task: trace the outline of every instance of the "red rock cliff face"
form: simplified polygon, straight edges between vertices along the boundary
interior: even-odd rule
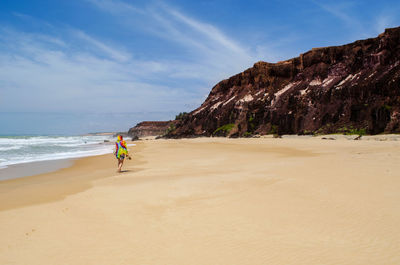
[[[348,45],[313,49],[295,58],[274,64],[263,62],[259,62],[249,69],[217,84],[211,91],[205,102],[176,125],[176,130],[168,134],[169,137],[181,137],[223,135],[230,137],[272,133],[285,134],[331,133],[353,129],[364,130],[372,135],[383,132],[400,132],[400,27],[387,30],[376,38],[357,41]],[[225,124],[233,129],[223,130]]]

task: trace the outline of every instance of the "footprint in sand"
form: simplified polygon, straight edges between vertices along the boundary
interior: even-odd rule
[[[26,232],[25,235],[28,236],[37,230],[33,229],[29,232]]]

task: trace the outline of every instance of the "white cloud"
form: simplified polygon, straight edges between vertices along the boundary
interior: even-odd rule
[[[371,33],[369,28],[365,24],[361,22],[355,14],[350,12],[354,12],[354,10],[357,10],[356,3],[351,1],[347,1],[341,2],[337,1],[328,3],[326,1],[314,0],[309,0],[314,4],[327,13],[336,18],[346,26],[351,29],[353,33],[349,40],[353,40],[362,38],[371,37]]]
[[[199,20],[165,4],[156,3],[142,8],[117,0],[86,0],[91,4],[112,16],[112,19],[121,23],[121,29],[132,35],[138,30],[161,42],[168,42],[174,51],[173,57],[159,53],[151,59],[135,56],[141,52],[130,49],[121,43],[116,43],[90,34],[82,30],[68,27],[55,27],[48,33],[29,33],[7,28],[0,28],[0,101],[0,111],[76,111],[107,112],[131,112],[144,111],[175,112],[192,110],[202,103],[205,97],[216,83],[251,66],[266,52],[274,53],[268,46],[252,50],[227,35],[216,26]]]
[[[348,14],[347,14],[346,10],[350,10],[352,9],[348,7],[350,3],[348,3],[344,6],[340,5],[337,1],[333,4],[325,4],[320,1],[312,1],[322,9],[332,15],[338,18],[338,19],[351,26],[355,25],[360,26],[360,22],[357,20],[352,16]]]
[[[207,37],[211,40],[219,44],[223,47],[230,51],[238,53],[245,56],[248,56],[247,52],[234,41],[228,37],[215,27],[209,24],[203,23],[195,20],[169,7],[165,7],[166,11],[180,21],[189,26],[193,29],[201,33]]]
[[[385,29],[388,28],[394,27],[398,27],[400,23],[400,17],[398,16],[398,12],[400,12],[400,8],[393,7],[393,8],[389,10],[388,9],[382,10],[384,11],[379,12],[373,21],[373,29],[375,30],[375,34],[383,33]]]
[[[95,48],[100,48],[108,56],[103,56],[84,51],[76,51],[72,48],[80,47],[79,43],[66,44],[67,41],[52,38],[51,45],[45,36],[0,29],[0,52],[0,91],[0,111],[81,111],[102,112],[135,111],[176,111],[184,107],[184,101],[190,101],[195,92],[187,91],[179,87],[159,84],[147,80],[155,73],[163,73],[164,77],[168,74],[169,68],[161,63],[149,61],[121,60],[125,55],[121,56],[114,48],[103,44],[87,35],[86,40]],[[14,49],[8,49],[11,45]]]
[[[126,52],[122,52],[121,49],[115,49],[95,39],[84,32],[80,30],[73,30],[74,34],[78,37],[96,47],[104,52],[112,58],[116,60],[121,62],[126,61],[132,59],[130,54]]]
[[[137,30],[138,21],[145,25],[142,29],[146,34],[150,34],[161,39],[175,44],[177,53],[183,49],[189,55],[186,60],[182,60],[177,64],[188,66],[191,68],[197,68],[199,75],[204,74],[203,79],[207,80],[210,84],[224,78],[241,71],[248,67],[251,67],[254,62],[258,61],[256,52],[248,48],[243,46],[225,34],[215,26],[198,20],[183,13],[172,7],[160,2],[141,8],[135,7],[129,8],[130,4],[121,1],[109,0],[88,0],[94,5],[104,11],[113,14],[116,20],[120,19],[125,26],[125,30]],[[175,77],[187,77],[196,75],[197,74],[182,73],[183,69],[175,69],[179,72],[172,75]],[[130,9],[133,9],[130,20],[124,19]],[[214,72],[209,76],[208,72]],[[208,78],[212,75],[212,79]]]
[[[142,14],[145,12],[140,8],[136,7],[131,4],[127,4],[123,2],[116,0],[85,0],[93,4],[102,9],[111,13],[118,14],[124,13],[129,14],[135,13],[138,14]]]

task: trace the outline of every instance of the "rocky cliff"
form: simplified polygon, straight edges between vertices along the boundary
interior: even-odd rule
[[[400,28],[388,29],[376,38],[357,41],[348,45],[313,49],[293,59],[276,63],[258,62],[251,68],[226,80],[222,81],[213,87],[205,102],[198,108],[187,115],[176,124],[176,129],[168,134],[169,137],[181,137],[223,135],[232,137],[274,133],[279,134],[302,134],[343,132],[350,131],[374,134],[385,132],[400,132]]]
[[[133,138],[138,137],[155,136],[164,135],[173,123],[174,125],[175,121],[145,121],[139,123],[134,127],[129,129],[128,134],[129,136]],[[174,128],[174,126],[173,126],[170,128]]]

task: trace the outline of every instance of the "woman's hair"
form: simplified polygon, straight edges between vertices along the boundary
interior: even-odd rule
[[[122,135],[118,135],[117,138],[118,141],[122,141],[123,140],[123,136]]]

